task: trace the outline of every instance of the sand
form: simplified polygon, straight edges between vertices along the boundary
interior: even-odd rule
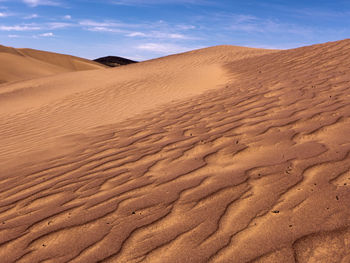
[[[57,74],[66,72],[106,68],[104,66],[95,62],[89,60],[67,55],[30,49],[17,49],[0,45],[0,84],[11,82],[19,81]]]
[[[350,40],[341,41],[284,51],[242,48],[233,46],[218,46],[117,68],[65,73],[2,85],[0,89],[0,225],[0,258],[5,262],[299,262],[350,262],[350,87]]]

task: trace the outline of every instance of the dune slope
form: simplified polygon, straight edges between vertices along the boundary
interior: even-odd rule
[[[30,49],[17,49],[0,45],[0,84],[3,83],[35,78],[52,75],[65,72],[98,69],[104,68],[104,66],[89,60],[84,59],[72,56]]]
[[[350,224],[350,107],[350,61],[349,57],[350,41],[347,40],[291,50],[260,54],[236,60],[227,56],[222,60],[226,70],[217,89],[199,89],[197,94],[186,93],[175,102],[158,97],[159,107],[148,108],[148,113],[135,111],[109,125],[102,125],[102,119],[93,130],[91,125],[77,124],[82,130],[68,136],[68,130],[60,129],[65,136],[56,141],[56,148],[40,152],[43,147],[35,136],[44,132],[35,126],[20,129],[25,107],[34,107],[33,112],[27,110],[27,119],[41,112],[37,102],[12,109],[18,111],[16,117],[2,111],[2,132],[15,126],[19,132],[17,149],[7,141],[8,150],[18,151],[25,142],[38,152],[4,163],[0,168],[0,256],[6,262],[99,262],[350,262]],[[150,72],[144,75],[149,81],[143,88],[152,86],[161,77],[174,83],[181,74],[176,71],[172,72],[173,79],[155,74],[164,67],[171,67],[170,59],[186,62],[186,54],[150,62],[162,65],[156,67],[153,80]],[[188,54],[198,56],[194,68],[201,67],[210,55],[200,61],[201,56],[216,51],[209,49]],[[122,69],[131,71],[145,67],[153,71],[152,64],[141,63]],[[44,115],[62,121],[57,112],[42,109]],[[87,97],[91,107],[98,107],[98,97]],[[72,109],[82,101],[83,97],[68,101]],[[159,85],[157,89],[171,96],[175,94]],[[134,95],[124,83],[130,102]],[[37,146],[24,134],[31,134]],[[67,121],[65,125],[73,129],[74,125]],[[111,112],[122,113],[116,106]],[[6,95],[13,101],[14,92]],[[102,74],[118,73],[109,70]],[[71,115],[82,116],[72,110]]]
[[[4,86],[0,90],[0,132],[3,136],[1,141],[0,156],[10,158],[33,148],[38,149],[52,142],[56,141],[55,137],[84,132],[88,129],[121,121],[147,110],[151,111],[155,107],[176,100],[184,99],[225,85],[229,80],[224,66],[226,62],[275,51],[225,46],[220,46],[140,63],[129,65],[120,68],[75,72],[26,81]]]

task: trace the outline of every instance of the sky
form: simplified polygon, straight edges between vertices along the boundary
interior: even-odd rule
[[[91,59],[109,55],[120,56],[140,61],[195,49],[217,45],[235,45],[262,48],[285,49],[350,38],[350,1],[336,0],[331,1],[317,0],[221,0],[89,0],[0,0],[0,44],[20,48],[31,48],[73,55]]]

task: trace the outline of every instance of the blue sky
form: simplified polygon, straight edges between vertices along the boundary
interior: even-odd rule
[[[218,1],[208,0],[83,0],[0,0],[0,44],[15,47],[26,47],[75,55],[91,59],[108,55],[116,55],[138,60],[144,60],[166,55],[209,46],[225,44],[265,48],[278,48],[283,49],[343,39],[350,37],[350,1],[297,0],[293,1],[271,0]]]

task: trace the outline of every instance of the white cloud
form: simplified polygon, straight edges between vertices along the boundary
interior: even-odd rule
[[[115,0],[111,2],[118,5],[150,5],[177,4],[184,4],[203,5],[212,4],[213,2],[214,1],[206,0],[150,0],[146,1],[142,0]]]
[[[50,0],[23,0],[21,1],[31,7],[35,7],[40,5],[53,6],[57,6],[61,5],[61,3],[56,1]]]
[[[5,17],[9,16],[8,15],[7,13],[0,12],[0,18]]]
[[[117,28],[115,27],[122,28],[135,28],[143,26],[147,26],[148,25],[140,24],[123,23],[112,21],[104,21],[102,22],[90,20],[83,20],[79,22],[79,25],[89,27],[112,27]]]
[[[126,35],[129,37],[146,37],[147,35],[145,33],[139,32],[132,32]]]
[[[141,37],[145,38],[162,39],[166,39],[183,40],[198,39],[193,37],[188,36],[178,33],[169,33],[158,31],[152,31],[150,32],[145,33],[143,32],[131,32],[127,34],[126,35],[126,36],[131,37]]]
[[[187,39],[189,38],[181,34],[175,34],[177,33],[173,34],[168,34],[167,36],[172,39]]]
[[[61,29],[75,26],[75,25],[71,23],[59,22],[50,22],[52,23],[48,23],[48,27],[51,29]]]
[[[21,36],[12,34],[7,36],[10,38],[19,38]]]
[[[97,27],[92,27],[88,28],[89,31],[98,32],[105,32],[120,33],[125,31],[119,29],[111,28],[100,26],[95,26]]]
[[[68,20],[72,19],[71,15],[66,15],[62,18]]]
[[[182,32],[189,29],[194,29],[195,27],[190,25],[186,26],[182,24],[180,26],[176,25],[169,24],[163,21],[136,24],[132,23],[126,23],[115,21],[102,21],[86,20],[82,20],[77,24],[83,28],[83,29],[94,32],[116,33],[122,34],[127,37],[138,38],[146,38],[150,40],[155,39],[180,41],[189,40],[199,40],[200,38],[195,36],[183,34]]]
[[[0,31],[31,31],[40,30],[43,28],[36,26],[19,25],[9,26],[5,26],[1,25],[0,27]]]
[[[38,35],[41,37],[54,37],[54,34],[51,32],[47,32],[49,33],[45,33]]]
[[[98,22],[90,20],[82,20],[84,21],[80,21],[79,24],[83,26],[100,27],[110,27],[115,25],[115,23],[109,22]]]
[[[81,20],[78,25],[82,26],[85,30],[96,32],[103,32],[118,33],[122,33],[133,37],[138,36],[142,36],[140,35],[144,33],[138,32],[134,32],[130,31],[130,28],[135,28],[147,26],[148,25],[138,24],[134,24],[122,23],[111,21],[104,21],[102,22],[90,20]]]
[[[151,38],[165,39],[169,39],[186,40],[192,39],[194,38],[178,33],[169,33],[157,31],[152,31],[148,36]],[[168,31],[167,29],[166,31]]]
[[[171,54],[184,52],[192,50],[201,47],[188,47],[180,46],[175,44],[163,43],[146,43],[144,44],[138,45],[136,48],[140,50],[148,51],[153,53],[162,54]]]

